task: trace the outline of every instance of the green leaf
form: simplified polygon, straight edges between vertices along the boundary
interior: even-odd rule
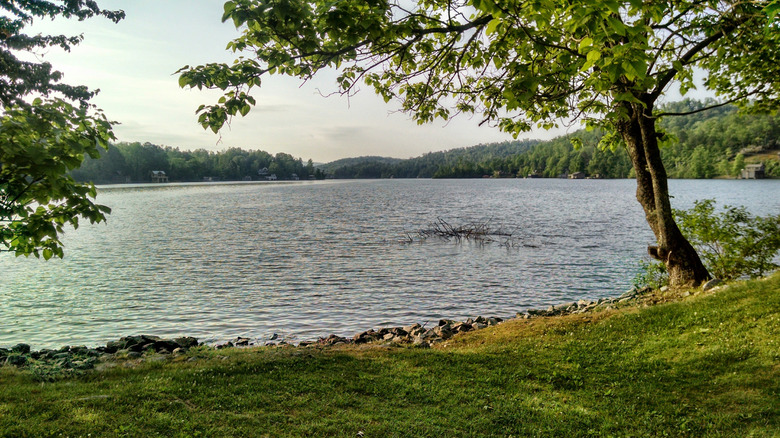
[[[488,24],[486,28],[485,33],[487,35],[492,35],[496,30],[497,26],[501,23],[501,19],[492,19]]]
[[[584,53],[586,48],[591,47],[593,44],[594,40],[590,37],[586,37],[580,42],[579,47],[578,49],[580,53]]]

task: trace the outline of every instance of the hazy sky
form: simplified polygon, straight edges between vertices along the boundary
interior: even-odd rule
[[[105,9],[124,9],[128,17],[117,24],[105,19],[95,18],[81,22],[63,19],[37,21],[29,32],[84,34],[85,41],[69,53],[53,48],[39,55],[65,74],[65,82],[102,90],[93,102],[105,111],[108,117],[122,123],[114,129],[119,140],[148,142],[188,149],[204,148],[214,151],[232,147],[290,153],[295,156],[320,162],[362,155],[377,155],[407,158],[428,152],[512,139],[509,135],[487,126],[477,127],[478,118],[460,116],[446,122],[440,120],[420,127],[408,115],[398,112],[366,87],[355,97],[321,96],[335,90],[335,73],[327,72],[302,86],[298,80],[281,76],[266,77],[261,88],[252,92],[259,103],[246,118],[234,118],[231,126],[223,129],[220,137],[199,127],[195,111],[198,105],[214,103],[220,94],[213,91],[184,90],[178,87],[178,76],[173,73],[185,65],[197,65],[212,62],[230,62],[235,58],[224,46],[239,33],[232,24],[221,22],[223,0],[103,0],[98,3]],[[526,134],[523,138],[550,138],[567,132],[562,128],[552,132],[540,130]]]
[[[323,97],[318,90],[326,94],[335,90],[335,74],[328,73],[303,86],[295,79],[279,76],[266,77],[261,88],[252,92],[259,103],[246,118],[236,118],[230,127],[222,130],[222,140],[210,131],[205,131],[197,124],[195,111],[199,104],[213,103],[219,95],[215,92],[179,89],[174,72],[185,65],[233,61],[233,54],[225,50],[227,42],[239,34],[231,23],[221,23],[222,0],[103,0],[98,3],[105,9],[125,9],[128,18],[116,24],[104,19],[92,19],[82,22],[64,19],[36,21],[30,32],[84,33],[85,41],[69,53],[53,48],[41,56],[65,74],[65,83],[85,85],[102,90],[93,102],[105,111],[108,117],[121,123],[114,131],[120,141],[144,141],[187,149],[202,148],[216,150],[232,147],[290,153],[295,156],[322,162],[351,156],[377,155],[407,158],[428,152],[510,139],[509,135],[489,127],[478,127],[476,118],[458,117],[448,123],[441,121],[419,127],[408,115],[394,111],[396,107],[387,104],[366,86],[356,97]],[[542,131],[528,134],[526,138],[550,138],[553,134]]]

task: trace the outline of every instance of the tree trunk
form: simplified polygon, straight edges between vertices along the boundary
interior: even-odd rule
[[[636,174],[637,186],[636,197],[643,208],[648,222],[657,240],[657,246],[648,247],[649,254],[666,265],[671,286],[697,286],[711,278],[694,248],[683,235],[673,219],[668,190],[667,175],[661,159],[655,123],[656,119],[652,117],[653,102],[647,96],[644,106],[638,103],[622,104],[621,109],[626,112],[628,117],[618,122],[617,129],[626,145]]]

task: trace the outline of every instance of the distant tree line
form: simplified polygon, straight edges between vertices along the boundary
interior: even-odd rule
[[[527,151],[539,142],[539,140],[522,140],[478,145],[445,151],[428,153],[418,157],[403,160],[380,157],[364,157],[339,160],[321,167],[336,178],[432,178],[443,168],[456,166],[460,163],[479,163],[500,160]]]
[[[233,180],[260,179],[273,175],[278,179],[341,178],[463,178],[540,176],[553,178],[579,172],[591,177],[626,178],[635,176],[625,149],[603,150],[598,147],[602,132],[581,130],[572,134],[544,142],[537,140],[509,141],[429,153],[413,158],[364,157],[348,158],[317,166],[285,153],[270,154],[264,151],[231,148],[217,152],[202,150],[188,151],[146,143],[121,143],[111,146],[97,159],[87,158],[81,168],[73,171],[72,175],[76,180],[100,183],[133,182],[150,182],[152,171],[163,170],[171,181]],[[659,126],[664,132],[662,155],[669,177],[676,178],[737,177],[746,164],[760,162],[765,164],[767,177],[780,177],[780,163],[777,152],[780,147],[780,115],[740,115],[732,105],[685,116],[664,118]],[[686,100],[665,105],[663,111],[686,113],[711,105],[712,101]],[[581,139],[582,146],[574,149],[571,138]]]
[[[264,151],[254,150],[250,151],[237,148],[231,148],[217,152],[201,149],[190,151],[147,143],[134,142],[111,145],[98,159],[87,158],[80,168],[73,171],[71,176],[80,181],[91,181],[97,183],[151,182],[151,171],[164,171],[171,181],[201,181],[205,179],[217,181],[258,180],[275,175],[277,179],[311,178],[322,179],[326,176],[323,171],[316,168],[311,160],[305,163],[301,159],[285,153],[270,154]]]
[[[674,178],[707,178],[737,176],[747,163],[760,162],[765,164],[767,176],[780,177],[780,162],[777,154],[780,147],[780,115],[741,115],[733,105],[680,117],[665,117],[660,124],[665,133],[662,155],[669,177]],[[582,130],[567,136],[540,143],[529,150],[509,157],[488,159],[479,161],[461,160],[453,164],[441,166],[433,176],[439,178],[470,178],[488,176],[525,177],[533,174],[542,177],[556,177],[577,172],[608,178],[622,178],[633,177],[633,170],[627,154],[623,149],[601,150],[597,147],[602,135],[598,131],[589,132]],[[689,112],[711,105],[712,101],[687,100],[668,104],[663,107],[665,112]],[[576,150],[572,145],[571,138],[580,138],[583,146]]]
[[[336,178],[408,178],[423,177],[446,178],[520,177],[534,176],[552,178],[579,172],[591,177],[618,178],[635,177],[631,163],[625,149],[603,150],[598,147],[602,132],[581,130],[571,134],[546,141],[530,140],[489,144],[432,153],[405,160],[381,157],[361,157],[335,161],[322,167]],[[738,176],[747,163],[761,162],[765,164],[767,176],[780,177],[780,164],[777,153],[780,146],[780,115],[740,115],[735,106],[726,106],[685,116],[663,118],[659,126],[665,132],[662,156],[670,178],[706,178]],[[702,101],[688,99],[662,106],[665,112],[691,112],[713,104],[712,100]],[[576,149],[572,145],[572,138],[580,139],[583,145]]]

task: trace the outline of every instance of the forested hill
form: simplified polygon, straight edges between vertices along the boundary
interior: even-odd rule
[[[737,176],[746,163],[765,163],[767,176],[780,177],[780,162],[777,157],[780,150],[780,115],[740,115],[732,105],[719,108],[683,116],[666,116],[661,121],[661,126],[668,134],[666,143],[662,150],[662,156],[670,178],[705,178]],[[632,165],[624,149],[601,151],[597,147],[601,134],[597,132],[587,132],[583,130],[539,144],[527,151],[501,160],[464,161],[442,166],[435,173],[435,177],[445,178],[494,176],[521,177],[532,175],[543,177],[556,177],[581,171],[588,176],[612,178],[633,177]],[[698,110],[713,103],[689,100],[664,105],[663,110],[669,113],[686,113]],[[572,146],[571,137],[583,140],[583,147],[576,151]]]
[[[358,159],[341,160],[322,166],[323,170],[337,178],[431,178],[441,167],[454,166],[464,162],[476,163],[487,162],[500,162],[510,157],[527,151],[539,143],[539,140],[522,140],[478,145],[439,152],[431,152],[418,157],[402,160],[387,158],[365,157]]]
[[[202,149],[191,151],[148,143],[121,143],[112,145],[97,159],[87,158],[80,168],[71,173],[76,180],[103,183],[150,182],[152,171],[164,171],[171,181],[201,181],[205,179],[212,181],[261,180],[273,175],[280,180],[334,177],[339,178],[382,178],[397,177],[401,178],[432,177],[440,167],[462,161],[477,162],[502,159],[528,150],[539,141],[533,140],[488,144],[430,153],[411,159],[404,159],[381,157],[362,157],[342,159],[326,164],[314,166],[311,159],[305,164],[302,159],[283,153],[272,155],[264,151],[231,148],[218,152],[207,151]]]
[[[135,142],[111,145],[107,151],[103,151],[100,159],[87,158],[81,167],[73,171],[72,175],[76,180],[103,183],[150,182],[152,171],[164,171],[171,181],[224,181],[261,180],[273,176],[278,179],[295,179],[324,178],[325,174],[314,166],[311,159],[305,164],[302,159],[284,153],[270,154],[264,151],[249,151],[237,148],[231,148],[218,152],[202,150],[184,151],[175,148]]]
[[[436,177],[440,178],[523,177],[527,176],[556,177],[577,172],[605,178],[624,178],[633,176],[630,162],[625,150],[603,151],[596,148],[602,134],[583,130],[548,141],[528,140],[488,144],[431,153],[409,159],[378,157],[349,158],[318,166],[284,153],[273,155],[263,151],[250,151],[232,148],[217,152],[203,150],[187,151],[145,143],[122,143],[110,146],[100,159],[87,159],[81,167],[71,173],[77,180],[101,183],[124,182],[150,182],[152,171],[163,170],[172,181],[231,180],[256,180],[274,176],[279,179],[342,178],[399,178]],[[683,116],[670,116],[662,118],[661,127],[669,134],[662,155],[670,178],[710,178],[722,176],[737,176],[746,163],[765,163],[767,176],[780,177],[780,115],[740,115],[732,105]],[[663,106],[663,111],[673,113],[686,113],[695,111],[713,102],[687,100]],[[582,139],[583,147],[576,151],[572,146],[571,138]]]
[[[328,174],[332,174],[334,170],[342,168],[353,167],[364,165],[366,163],[378,163],[384,165],[394,165],[405,160],[404,159],[387,157],[373,156],[361,156],[357,157],[340,159],[326,164],[321,164],[316,166]]]

